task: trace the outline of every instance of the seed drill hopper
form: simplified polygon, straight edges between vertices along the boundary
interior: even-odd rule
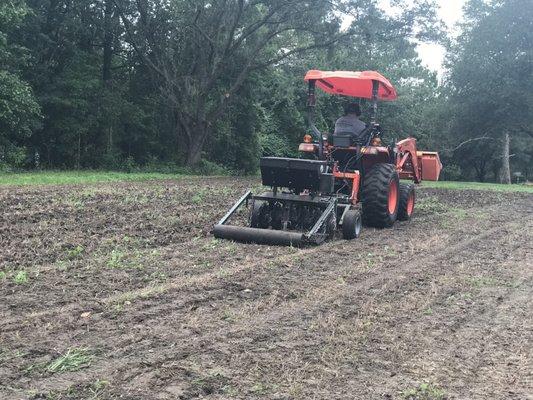
[[[310,134],[306,134],[299,148],[303,158],[262,157],[260,161],[262,184],[271,189],[260,194],[246,192],[214,227],[213,234],[217,238],[274,245],[294,245],[319,244],[335,236],[336,231],[341,231],[344,239],[357,238],[360,234],[363,224],[380,228],[391,227],[396,220],[410,220],[415,204],[415,185],[424,180],[438,180],[442,166],[437,152],[417,151],[416,139],[409,137],[392,145],[386,145],[382,139],[382,130],[376,120],[378,100],[391,101],[397,98],[396,90],[388,80],[377,72],[327,71],[310,70],[304,78],[308,85],[308,118]],[[371,120],[362,134],[338,133],[330,136],[322,134],[314,124],[316,100],[315,91],[317,87],[327,93],[371,100]],[[246,205],[249,209],[245,226],[231,225],[230,221]]]

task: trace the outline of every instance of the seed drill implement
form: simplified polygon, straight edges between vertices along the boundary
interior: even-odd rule
[[[359,236],[363,225],[381,228],[391,227],[397,220],[410,220],[415,206],[415,185],[424,180],[438,180],[442,166],[437,152],[418,151],[415,138],[410,137],[389,145],[384,143],[381,127],[376,121],[378,101],[394,101],[397,97],[396,89],[386,78],[377,72],[328,71],[310,70],[305,77],[308,87],[308,114],[309,132],[299,146],[303,158],[262,157],[260,163],[262,185],[270,189],[258,194],[247,191],[214,227],[213,233],[216,238],[273,245],[288,245],[299,246],[322,243],[334,237],[338,230],[344,239],[353,239]],[[327,93],[371,100],[371,118],[364,131],[356,136],[348,132],[338,132],[332,135],[323,135],[314,124],[317,87]],[[249,210],[244,226],[231,224],[232,219],[246,206]]]

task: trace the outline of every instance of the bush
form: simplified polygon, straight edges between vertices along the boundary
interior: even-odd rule
[[[219,164],[203,159],[202,159],[197,167],[193,168],[191,172],[195,173],[199,173],[203,175],[231,175],[232,171],[228,168]]]
[[[464,180],[463,172],[459,166],[454,164],[445,165],[441,173],[440,179],[442,180],[457,181]]]
[[[8,143],[6,147],[0,147],[0,171],[4,171],[7,172],[23,168],[25,166],[27,159],[27,151],[25,147],[18,147]]]
[[[126,172],[133,172],[137,167],[137,165],[133,157],[131,156],[127,156],[122,163],[121,167],[121,171],[122,170]]]

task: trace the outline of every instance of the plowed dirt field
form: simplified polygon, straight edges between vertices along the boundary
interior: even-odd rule
[[[365,228],[361,238],[349,242],[339,238],[322,246],[300,249],[216,241],[210,233],[212,226],[247,188],[259,186],[257,180],[233,178],[190,178],[179,180],[63,186],[0,187],[0,399],[533,399],[533,194],[467,190],[419,189],[414,219],[385,230]]]

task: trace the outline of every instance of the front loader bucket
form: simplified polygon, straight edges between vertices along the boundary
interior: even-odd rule
[[[213,233],[216,238],[225,239],[246,243],[253,243],[270,245],[289,246],[293,246],[298,247],[306,244],[305,235],[301,233],[278,230],[244,227],[218,224],[214,226]]]
[[[434,181],[438,181],[440,173],[442,169],[442,164],[440,160],[439,156],[437,152],[422,151],[418,151],[417,154],[418,159],[418,163],[421,169],[421,174],[422,180]]]

